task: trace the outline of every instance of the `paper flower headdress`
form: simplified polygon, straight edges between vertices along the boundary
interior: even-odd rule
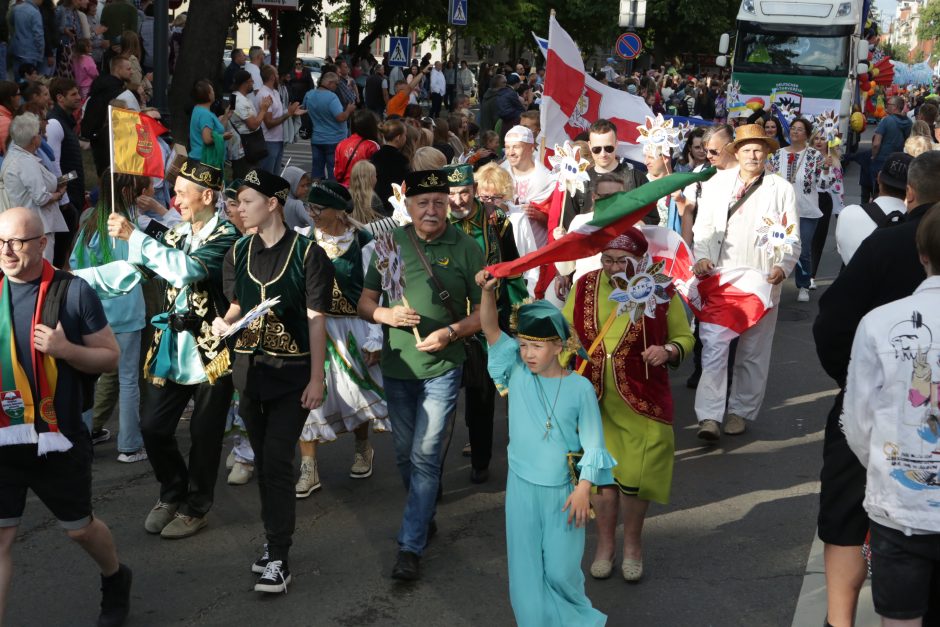
[[[757,230],[758,237],[757,244],[772,260],[774,264],[779,263],[786,254],[793,254],[793,245],[800,242],[796,223],[788,224],[786,214],[782,214],[778,221],[765,216]]]
[[[680,128],[674,127],[672,119],[665,120],[661,114],[657,114],[654,118],[646,117],[645,123],[637,127],[640,134],[638,141],[643,147],[644,153],[656,156],[664,154],[667,150],[678,149],[682,140]]]
[[[565,141],[563,146],[556,144],[554,148],[554,154],[549,157],[549,161],[553,168],[552,173],[556,178],[559,189],[564,189],[573,197],[577,191],[584,192],[584,184],[591,179],[587,172],[590,163],[582,157],[580,147],[572,145],[569,141]]]
[[[634,266],[632,261],[628,263],[626,272],[613,275],[611,278],[616,287],[610,294],[610,300],[618,303],[617,315],[628,315],[632,323],[637,324],[644,316],[655,318],[657,305],[670,302],[672,295],[672,281],[669,276],[663,273],[664,261],[654,262],[647,252]]]
[[[827,110],[815,117],[814,123],[819,129],[819,133],[824,136],[830,148],[839,145],[841,142],[838,137],[839,125],[839,115],[833,110]]]

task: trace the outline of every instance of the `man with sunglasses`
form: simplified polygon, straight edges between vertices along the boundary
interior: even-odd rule
[[[642,172],[638,171],[627,161],[621,161],[617,154],[618,140],[616,126],[608,119],[598,119],[591,125],[589,133],[589,143],[595,167],[588,169],[590,180],[584,204],[580,209],[580,213],[585,213],[593,211],[592,193],[597,184],[599,176],[605,174],[614,174],[623,180],[624,191],[630,191],[640,186],[646,182]]]

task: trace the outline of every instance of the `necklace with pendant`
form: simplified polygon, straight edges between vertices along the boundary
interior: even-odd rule
[[[558,389],[557,387],[555,398],[550,409],[547,404],[547,399],[542,384],[540,375],[535,375],[539,394],[539,398],[546,415],[545,432],[543,439],[548,439],[553,425],[554,412],[559,396],[563,377],[559,377]]]

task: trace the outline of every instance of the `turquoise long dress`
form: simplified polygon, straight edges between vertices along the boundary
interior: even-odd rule
[[[560,378],[548,378],[534,375],[520,358],[518,342],[502,333],[499,340],[489,347],[488,364],[489,372],[501,393],[509,392],[509,468],[506,493],[506,520],[510,597],[517,624],[521,627],[559,627],[604,626],[608,617],[592,607],[584,591],[584,578],[581,566],[585,540],[585,530],[567,522],[568,513],[561,510],[573,489],[567,466],[566,453],[583,449],[584,455],[579,465],[580,477],[596,485],[613,484],[612,468],[617,464],[605,448],[600,414],[593,387],[587,379],[573,373]],[[546,429],[547,414],[553,414],[552,428]]]

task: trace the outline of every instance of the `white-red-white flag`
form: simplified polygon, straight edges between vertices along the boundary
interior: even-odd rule
[[[546,147],[550,149],[556,144],[561,144],[587,130],[593,122],[599,119],[608,119],[617,127],[618,155],[643,162],[642,148],[637,145],[639,134],[637,127],[643,124],[647,116],[653,117],[653,112],[642,98],[603,84],[585,73],[580,51],[575,42],[551,15],[546,60],[545,80],[541,106],[541,126]]]
[[[639,225],[640,229],[646,238],[648,245],[648,253],[652,258],[654,262],[664,261],[663,273],[671,277],[681,294],[680,286],[686,285],[694,279],[693,267],[694,261],[692,251],[680,235],[673,230],[663,227],[651,225]]]
[[[773,306],[771,292],[773,287],[762,273],[752,268],[740,267],[736,268],[719,268],[712,274],[704,278],[694,277],[687,283],[676,281],[677,290],[683,295],[699,322],[710,324],[725,328],[738,335],[757,324],[760,320]]]

